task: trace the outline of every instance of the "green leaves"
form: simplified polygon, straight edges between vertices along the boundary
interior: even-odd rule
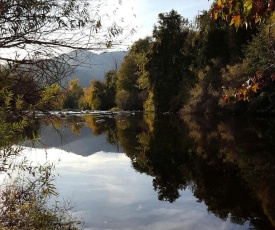
[[[41,95],[41,99],[39,103],[41,107],[42,108],[53,101],[58,94],[59,94],[60,90],[60,85],[56,84],[52,84],[52,85],[45,87]]]
[[[188,35],[191,34],[189,27],[188,20],[185,19],[174,10],[165,14],[159,14],[158,24],[154,26],[153,35],[153,41],[150,49],[146,56],[146,62],[145,69],[148,73],[149,86],[149,90],[152,96],[150,99],[153,99],[154,106],[148,106],[152,103],[147,103],[148,107],[155,107],[156,111],[158,112],[177,111],[181,105],[184,97],[187,93],[186,88],[190,80],[191,75],[189,70],[190,64],[190,53],[187,49],[191,46],[188,42]]]

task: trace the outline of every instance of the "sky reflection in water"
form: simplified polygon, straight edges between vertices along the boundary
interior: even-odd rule
[[[48,162],[56,163],[56,170],[59,176],[56,181],[56,185],[60,193],[60,198],[62,197],[66,200],[71,200],[73,205],[76,204],[74,211],[75,216],[84,220],[86,229],[147,229],[157,230],[162,229],[225,229],[248,229],[248,225],[241,226],[230,223],[230,221],[223,221],[212,214],[207,212],[207,207],[202,203],[197,202],[191,191],[188,189],[180,192],[181,197],[176,202],[172,203],[158,200],[156,193],[153,189],[152,184],[152,177],[137,172],[133,169],[129,158],[122,153],[102,152],[98,152],[86,157],[67,151],[55,148],[48,149],[45,155],[45,150],[41,149],[26,148],[24,151],[27,157],[33,161],[41,163]],[[82,148],[84,142],[80,141],[81,146],[74,142],[74,149]]]

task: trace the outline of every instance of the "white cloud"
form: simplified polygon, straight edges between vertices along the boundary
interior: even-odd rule
[[[44,150],[39,149],[25,148],[24,153],[31,161],[43,163],[48,162],[58,162],[56,168],[60,175],[55,182],[60,191],[63,198],[71,197],[78,206],[73,215],[79,219],[83,218],[87,226],[86,230],[99,229],[122,229],[120,230],[136,229],[143,230],[148,229],[155,230],[164,229],[168,230],[177,229],[202,229],[206,230],[215,229],[223,230],[240,229],[247,229],[248,225],[242,226],[238,226],[233,224],[228,221],[222,221],[214,215],[207,212],[207,207],[202,203],[198,203],[190,190],[181,191],[181,198],[174,203],[162,202],[158,201],[157,194],[153,189],[152,184],[152,178],[143,174],[136,173],[132,167],[129,158],[123,154],[99,152],[88,157],[80,156],[72,153],[57,149],[47,149],[47,157]]]

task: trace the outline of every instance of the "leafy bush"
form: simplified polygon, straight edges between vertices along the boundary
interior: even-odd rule
[[[7,230],[28,229],[33,229],[48,230],[52,229],[69,230],[78,230],[76,226],[80,222],[74,221],[70,212],[70,208],[64,207],[60,207],[58,202],[53,203],[50,208],[49,203],[50,197],[57,194],[55,187],[52,183],[55,177],[52,171],[54,169],[53,165],[48,165],[32,167],[25,163],[27,162],[23,162],[18,165],[23,167],[23,173],[19,171],[19,175],[14,179],[12,183],[6,182],[1,184],[0,189],[0,229]],[[29,170],[27,175],[25,169]],[[28,165],[28,167],[24,166]]]

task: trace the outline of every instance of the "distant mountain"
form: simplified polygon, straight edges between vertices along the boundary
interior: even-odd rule
[[[74,78],[78,78],[80,84],[84,87],[89,87],[92,80],[97,80],[104,81],[105,73],[111,70],[116,69],[118,70],[124,58],[127,54],[127,51],[122,51],[106,52],[98,54],[88,51],[74,51],[66,54],[66,58],[68,58],[68,63],[73,66],[77,66],[73,74],[72,74],[66,79],[67,83]]]

